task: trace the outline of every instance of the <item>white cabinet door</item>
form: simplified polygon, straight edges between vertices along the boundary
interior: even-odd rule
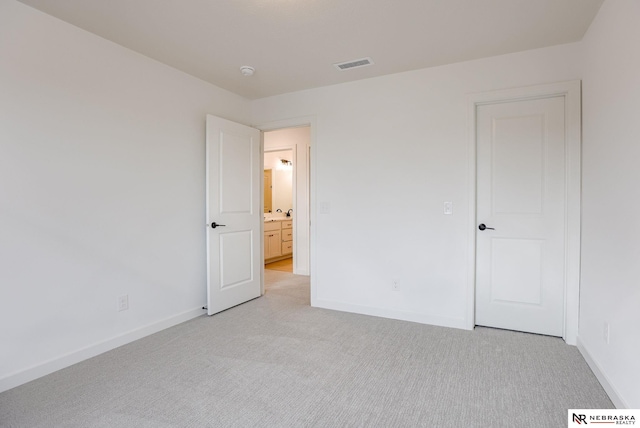
[[[542,99],[521,101],[479,106],[477,112],[477,223],[487,225],[485,230],[477,230],[476,303],[476,324],[481,325],[562,337],[563,328],[565,244],[565,103],[564,96]]]
[[[260,203],[261,187],[261,172],[260,131],[228,120],[208,115],[206,125],[206,192],[207,198],[208,302],[208,313],[211,315],[260,296],[261,290],[261,271],[262,267],[260,246],[261,226],[263,215]]]
[[[282,255],[281,248],[281,230],[271,231],[265,232],[265,259],[268,259],[281,256]]]

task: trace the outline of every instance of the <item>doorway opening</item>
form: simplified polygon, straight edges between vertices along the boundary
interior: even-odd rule
[[[469,188],[471,193],[469,209],[468,262],[467,326],[471,331],[476,324],[484,324],[477,311],[478,301],[482,299],[491,306],[508,305],[535,310],[546,294],[540,290],[545,281],[543,239],[530,233],[520,236],[499,236],[497,223],[502,222],[499,233],[506,233],[513,229],[513,234],[520,233],[507,222],[507,213],[516,215],[515,225],[519,226],[542,217],[546,210],[533,208],[537,191],[538,205],[549,206],[541,201],[550,190],[557,190],[559,224],[564,228],[561,238],[564,242],[557,251],[561,255],[553,259],[555,264],[548,263],[551,272],[560,271],[555,277],[558,306],[556,310],[558,320],[553,334],[561,335],[567,344],[576,345],[578,326],[580,246],[580,113],[581,97],[579,80],[472,94],[469,98]],[[492,154],[483,163],[482,158],[487,151],[481,150],[482,114],[493,111],[491,106],[528,105],[537,100],[554,100],[558,101],[560,128],[555,134],[564,139],[556,154],[547,153],[546,132],[539,140],[542,145],[536,149],[534,127],[530,126],[531,132],[525,133],[528,148],[538,150],[537,164],[520,156],[522,165],[515,165],[519,159],[511,156],[501,158],[493,152],[502,147],[503,155],[513,149],[504,145],[504,136],[519,132],[545,115],[537,114],[506,115],[499,131],[493,124],[501,120],[498,113],[490,122],[489,145]],[[558,175],[553,184],[544,178],[544,166],[551,161],[558,163]],[[509,323],[507,329],[530,331],[525,327],[515,325],[513,321],[520,318],[520,312],[514,311],[504,317]],[[513,281],[514,273],[521,273],[528,268],[530,272],[525,281]],[[485,178],[493,174],[494,179],[500,170],[509,172],[501,182]],[[488,279],[499,283],[484,288],[489,294],[483,294],[481,282]],[[516,245],[520,245],[519,267],[513,263]],[[495,196],[496,191],[512,205],[505,207]],[[504,256],[500,263],[483,256],[483,254]],[[521,188],[529,185],[530,190],[528,199],[523,196]],[[484,209],[478,199],[484,194],[488,204]],[[542,227],[542,231],[555,234],[555,230]],[[481,173],[489,165],[490,175]],[[516,190],[518,195],[503,197]],[[522,187],[513,187],[518,179]]]
[[[264,151],[264,181],[263,192],[264,208],[263,212],[264,218],[264,261],[265,269],[275,270],[293,273],[293,228],[294,224],[293,220],[295,211],[293,205],[293,150]]]
[[[310,161],[311,129],[310,125],[265,129],[263,135],[263,169],[264,261],[264,270],[263,274],[265,291],[276,283],[281,284],[299,276],[310,276]],[[309,278],[304,279],[308,285]]]
[[[314,290],[310,273],[311,254],[310,191],[310,168],[311,126],[313,118],[294,119],[265,125],[259,128],[252,127],[211,115],[206,116],[206,197],[207,289],[207,314],[212,315],[261,296],[265,293],[265,283],[273,283],[273,275],[265,272],[288,275],[287,279],[275,279],[282,292],[296,294],[310,304],[314,302]],[[293,273],[264,270],[263,235],[265,231],[263,190],[265,185],[259,171],[264,169],[264,156],[265,152],[289,151],[292,159],[280,159],[281,164],[292,167],[292,208],[289,213],[291,240],[291,251],[293,255]]]

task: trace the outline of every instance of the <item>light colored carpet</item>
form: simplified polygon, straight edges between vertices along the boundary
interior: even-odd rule
[[[433,427],[565,427],[567,408],[612,408],[612,404],[576,349],[555,338],[483,328],[465,331],[319,309],[310,307],[307,278],[276,271],[265,271],[268,285],[265,296],[211,317],[200,317],[0,394],[0,427]]]

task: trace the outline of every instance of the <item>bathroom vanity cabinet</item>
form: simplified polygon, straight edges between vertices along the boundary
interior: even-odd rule
[[[264,222],[264,253],[265,263],[287,258],[291,257],[293,244],[292,229],[292,220],[269,220]]]

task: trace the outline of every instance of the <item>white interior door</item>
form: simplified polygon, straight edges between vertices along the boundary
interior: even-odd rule
[[[564,314],[565,242],[565,97],[548,98],[477,106],[477,197],[476,302],[476,325],[487,326],[562,337]],[[487,228],[480,231],[482,223]]]
[[[208,115],[206,125],[206,168],[208,279],[208,314],[211,315],[260,296],[261,292],[261,227],[262,221],[261,190],[261,173],[260,131],[228,120]]]

